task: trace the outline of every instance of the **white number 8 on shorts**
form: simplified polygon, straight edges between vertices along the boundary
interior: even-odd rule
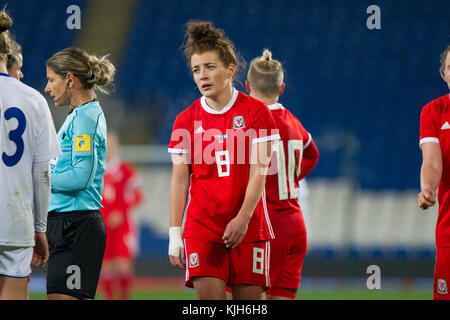
[[[255,247],[253,249],[253,273],[264,274],[264,249]]]

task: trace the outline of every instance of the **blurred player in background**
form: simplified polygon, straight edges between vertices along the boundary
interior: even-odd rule
[[[119,139],[116,133],[108,130],[108,135],[107,144],[108,148],[104,181],[104,187],[102,195],[103,201],[102,200],[103,209],[100,210],[103,216],[106,227],[106,246],[101,275],[101,285],[105,299],[110,300],[120,295],[120,299],[124,300],[129,299],[129,293],[133,278],[133,263],[137,253],[138,245],[138,234],[133,214],[133,210],[143,201],[143,194],[140,185],[139,177],[136,171],[132,165],[125,162],[119,157]]]
[[[58,139],[63,153],[53,164],[51,176],[51,187],[52,191],[49,212],[47,236],[49,243],[50,255],[47,274],[47,299],[94,299],[102,264],[106,240],[105,225],[100,211],[106,158],[106,148],[107,130],[105,117],[96,96],[96,90],[105,91],[102,87],[112,82],[116,67],[105,57],[99,58],[77,48],[68,48],[54,54],[47,62],[47,84],[44,90],[54,98],[55,106],[70,105],[70,111],[58,134]]]
[[[41,267],[47,263],[49,252],[46,235],[47,215],[50,197],[50,184],[49,161],[61,153],[58,143],[52,117],[46,101],[41,94],[7,74],[7,60],[13,49],[9,35],[8,30],[12,25],[12,20],[5,11],[0,11],[0,148],[1,152],[0,163],[0,237],[0,299],[28,299],[28,278],[31,273],[31,265]]]
[[[11,42],[11,52],[8,56],[7,62],[7,66],[8,74],[9,74],[18,80],[21,80],[24,76],[21,69],[23,65],[22,47],[15,41],[13,39]]]
[[[231,286],[234,299],[260,299],[263,289],[270,286],[268,268],[270,249],[269,239],[273,239],[273,234],[265,205],[264,185],[271,152],[271,142],[279,138],[272,115],[266,105],[234,89],[232,85],[239,63],[232,42],[226,38],[221,30],[214,28],[210,22],[189,22],[187,26],[187,40],[185,44],[185,54],[195,82],[203,96],[178,115],[175,121],[169,148],[173,164],[170,206],[169,255],[171,263],[178,268],[186,269],[186,286],[195,288],[198,299],[226,299],[226,285]],[[245,138],[245,147],[240,150],[234,147],[235,135],[251,133]],[[183,236],[184,245],[181,238],[181,227],[185,209],[186,217]],[[250,162],[249,147],[254,161]]]
[[[246,87],[251,96],[267,104],[278,128],[281,140],[278,144],[274,145],[274,153],[272,157],[271,166],[277,174],[270,174],[272,170],[270,170],[266,180],[266,194],[268,211],[275,235],[275,239],[271,240],[271,249],[270,270],[272,287],[266,292],[268,299],[295,299],[297,290],[300,284],[301,272],[307,246],[307,235],[302,212],[297,199],[299,195],[299,181],[308,175],[317,163],[319,157],[319,153],[310,134],[303,127],[299,120],[290,112],[278,102],[279,96],[283,94],[285,87],[282,67],[280,62],[272,59],[272,53],[266,49],[261,57],[254,58],[250,65],[247,77]]]
[[[436,204],[436,191],[438,188],[438,194],[439,212],[436,229],[436,242],[437,250],[434,274],[433,297],[436,300],[449,300],[448,286],[450,282],[450,95],[448,94],[434,100],[423,107],[420,119],[420,144],[423,158],[420,176],[421,191],[418,195],[417,202],[419,207],[424,210]],[[450,46],[441,54],[441,63],[440,72],[442,77],[450,89]]]

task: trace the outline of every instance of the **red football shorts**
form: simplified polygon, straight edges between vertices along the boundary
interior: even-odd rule
[[[186,258],[186,263],[185,286],[193,289],[193,278],[198,277],[212,277],[224,280],[228,285],[237,284],[245,284],[266,287],[270,287],[269,269],[270,255],[270,241],[263,241],[247,243],[241,243],[237,248],[227,249],[224,244],[217,243],[193,238],[184,238]]]
[[[450,248],[437,246],[436,258],[434,275],[433,294],[433,300],[450,300],[448,285],[450,281]]]
[[[307,236],[305,232],[304,234],[277,238],[270,240],[271,244],[271,253],[270,276],[272,287],[265,292],[269,295],[280,296],[293,299],[296,297],[296,292],[300,285],[301,273],[307,246]]]

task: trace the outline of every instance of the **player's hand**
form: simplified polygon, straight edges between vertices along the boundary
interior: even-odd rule
[[[107,221],[108,227],[111,227],[109,228],[114,229],[123,224],[123,219],[124,221],[123,214],[119,211],[114,211],[110,213],[110,214]]]
[[[46,264],[49,258],[49,251],[48,244],[45,232],[35,232],[35,245],[33,250],[33,254],[31,262],[31,265],[35,267],[39,267],[43,268]]]
[[[169,255],[169,258],[172,265],[182,270],[185,270],[185,252],[183,247],[179,247],[179,253],[177,256],[171,255]]]
[[[185,270],[185,252],[183,242],[181,238],[181,227],[169,227],[169,257],[171,264],[180,269]]]
[[[227,248],[236,248],[242,241],[247,231],[249,220],[238,215],[230,221],[226,227],[224,232],[223,239]]]
[[[425,210],[435,205],[436,201],[436,192],[431,190],[423,190],[422,192],[418,193],[417,200],[418,205],[421,209]]]

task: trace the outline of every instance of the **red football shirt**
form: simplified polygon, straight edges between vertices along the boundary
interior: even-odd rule
[[[169,147],[169,153],[186,153],[190,155],[190,165],[192,170],[183,238],[194,237],[216,242],[223,243],[222,237],[226,226],[238,213],[243,203],[249,178],[250,168],[250,148],[252,144],[260,142],[277,140],[279,136],[271,112],[265,104],[242,93],[233,88],[233,96],[227,106],[219,112],[211,109],[207,104],[204,96],[178,115],[175,121]],[[265,202],[264,192],[250,220],[243,242],[251,242],[272,239],[273,234]]]
[[[312,140],[311,135],[303,127],[300,121],[289,111],[278,103],[269,106],[280,134],[281,140],[274,148],[269,172],[278,174],[268,175],[266,181],[266,190],[267,204],[270,218],[274,231],[276,237],[306,233],[305,225],[301,209],[298,202],[299,188],[300,165],[302,160],[303,150],[309,147]]]
[[[443,169],[441,180],[438,189],[438,195],[439,211],[436,229],[436,245],[441,246],[450,246],[450,158],[450,95],[446,95],[431,102],[423,107],[420,120],[420,145],[427,142],[439,143],[441,148]]]
[[[142,192],[139,185],[139,180],[137,175],[132,167],[118,158],[113,159],[106,165],[104,179],[104,186],[102,194],[102,202],[103,208],[100,210],[104,218],[106,227],[109,228],[108,217],[114,211],[119,212],[122,216],[123,223],[115,229],[125,233],[135,233],[135,227],[134,218],[131,214],[132,209],[142,202]]]

